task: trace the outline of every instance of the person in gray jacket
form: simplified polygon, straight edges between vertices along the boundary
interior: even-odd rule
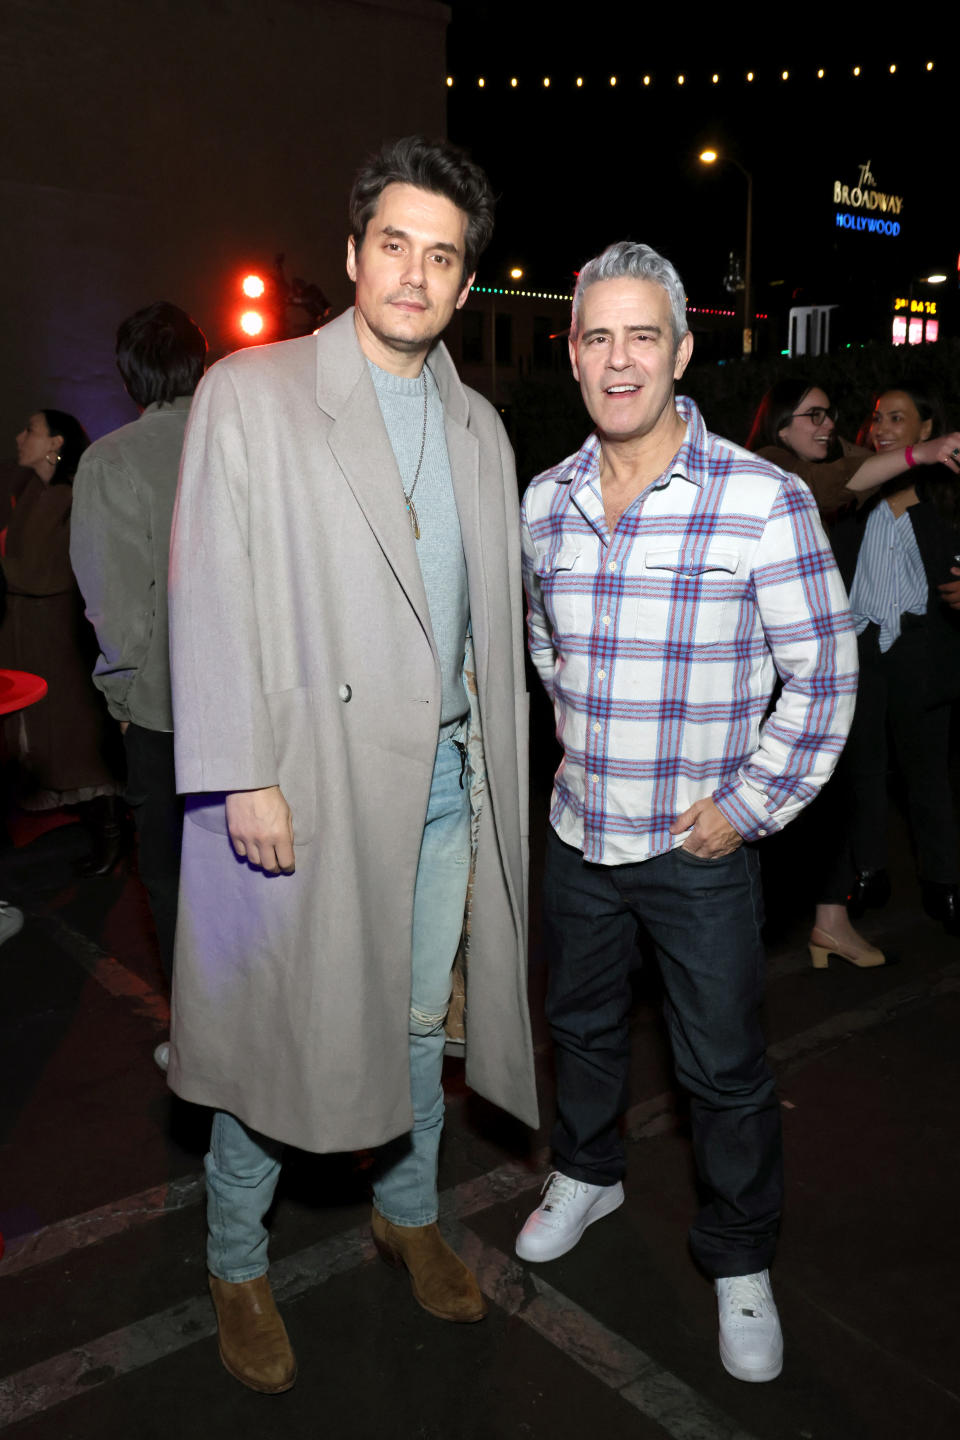
[[[128,774],[127,796],[138,830],[140,874],[148,893],[167,982],[171,980],[179,877],[183,805],[176,792],[171,691],[168,649],[167,578],[170,535],[183,440],[193,394],[203,373],[208,345],[202,331],[181,308],[162,300],[138,311],[118,326],[116,362],[128,393],[141,410],[140,418],[102,437],[87,449],[75,479],[70,556],[100,648],[93,675],[124,735]],[[156,1051],[157,1062],[165,1069],[167,1044]]]

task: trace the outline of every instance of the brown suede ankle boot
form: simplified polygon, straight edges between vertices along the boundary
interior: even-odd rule
[[[372,1214],[372,1232],[377,1251],[386,1262],[395,1267],[405,1266],[409,1273],[414,1297],[423,1308],[436,1317],[449,1321],[470,1323],[481,1320],[486,1315],[486,1305],[473,1274],[443,1239],[436,1223],[417,1227],[396,1226],[387,1220],[374,1208]]]
[[[209,1285],[218,1320],[219,1351],[222,1362],[232,1376],[253,1390],[270,1394],[283,1392],[291,1388],[296,1378],[296,1362],[283,1321],[276,1308],[266,1275],[242,1283],[231,1283],[209,1275]]]

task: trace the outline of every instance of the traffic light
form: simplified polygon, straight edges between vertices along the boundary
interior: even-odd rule
[[[241,344],[264,343],[309,334],[327,321],[331,312],[330,302],[318,285],[298,277],[288,282],[284,268],[284,255],[276,256],[273,271],[238,271],[231,285],[236,304],[231,323]]]
[[[271,313],[273,308],[267,293],[267,280],[255,271],[244,275],[240,282],[240,292],[243,297],[242,308],[238,317],[238,327],[247,342],[259,342],[269,337]],[[247,303],[251,301],[260,302],[254,306]]]

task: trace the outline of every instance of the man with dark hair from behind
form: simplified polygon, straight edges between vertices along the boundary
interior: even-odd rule
[[[194,391],[203,373],[208,344],[200,328],[178,306],[160,301],[138,311],[119,325],[116,344],[117,365],[127,390],[142,412],[138,419],[101,438],[86,450],[75,479],[70,558],[101,648],[93,675],[124,735],[128,774],[127,795],[138,829],[140,875],[148,892],[167,983],[171,981],[176,920],[183,805],[175,789],[173,722],[168,652],[167,585],[169,541],[183,439]],[[170,1044],[163,1042],[154,1053],[158,1064],[166,1070]]]
[[[496,410],[461,383],[440,336],[466,299],[493,220],[493,196],[484,173],[452,146],[412,137],[388,145],[361,170],[354,188],[346,260],[356,305],[311,336],[249,349],[215,364],[200,386],[188,426],[171,548],[171,644],[178,782],[187,795],[168,1081],[180,1096],[215,1110],[206,1168],[209,1276],[223,1365],[247,1387],[275,1394],[294,1384],[297,1362],[269,1288],[266,1226],[286,1143],[317,1153],[377,1147],[372,1232],[380,1255],[409,1274],[415,1300],[438,1320],[479,1322],[486,1306],[475,1278],[438,1229],[437,1159],[444,1114],[442,1067],[455,961],[471,893],[466,989],[466,1081],[486,1098],[533,1124],[536,1104],[526,991],[526,721],[517,491],[512,453]]]

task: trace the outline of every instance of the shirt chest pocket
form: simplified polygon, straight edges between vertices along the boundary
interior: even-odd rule
[[[637,612],[636,638],[656,643],[674,642],[696,645],[712,645],[732,636],[741,583],[740,575],[741,557],[735,550],[712,548],[704,555],[693,560],[675,548],[648,550],[644,555]]]
[[[568,541],[545,552],[538,569],[546,609],[555,635],[572,634],[581,636],[589,631],[592,623],[593,607],[593,576],[586,547],[579,541]]]

